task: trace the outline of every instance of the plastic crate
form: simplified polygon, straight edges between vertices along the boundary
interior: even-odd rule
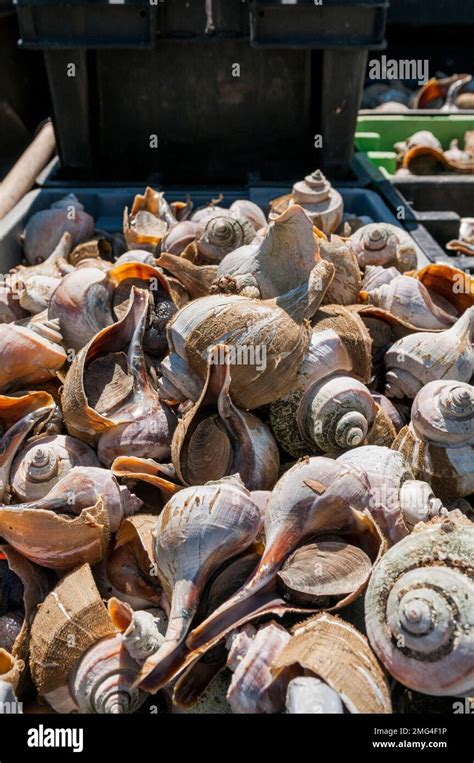
[[[258,46],[279,46],[324,48],[357,46],[375,49],[385,46],[385,26],[388,3],[384,0],[357,0],[353,2],[346,0],[300,0],[290,3],[279,0],[251,0],[251,43]]]
[[[395,174],[396,166],[396,154],[393,147],[396,142],[402,141],[419,130],[429,130],[437,137],[444,149],[448,149],[451,139],[457,139],[462,147],[464,132],[474,129],[474,113],[458,114],[422,114],[417,112],[395,115],[362,115],[358,116],[355,140],[357,149],[363,154],[402,192],[404,196],[419,211],[436,211],[451,210],[462,216],[472,216],[474,208],[474,175],[459,175],[455,174],[416,176],[399,176]]]
[[[444,262],[460,269],[474,273],[474,257],[454,253],[445,249],[446,244],[453,239],[458,238],[461,216],[455,211],[451,210],[447,204],[448,198],[444,197],[445,207],[437,210],[430,210],[418,209],[411,200],[406,198],[402,191],[398,188],[369,160],[365,154],[360,153],[357,158],[370,176],[370,184],[381,196],[393,214],[403,221],[403,225],[420,247],[430,262]],[[440,207],[443,197],[439,196]]]
[[[166,185],[191,183],[244,184],[252,176],[272,183],[304,174],[319,166],[334,180],[350,177],[354,135],[367,58],[367,48],[382,45],[387,0],[324,0],[321,6],[307,0],[263,3],[258,0],[213,0],[211,17],[205,0],[167,0],[154,5],[136,0],[121,2],[70,0],[17,0],[22,46],[43,49],[53,104],[53,116],[61,165],[68,182],[140,182],[148,176]]]
[[[87,210],[95,219],[97,228],[113,232],[122,230],[124,206],[130,206],[135,194],[143,191],[143,187],[111,188],[98,188],[71,187],[58,189],[46,188],[29,192],[0,223],[0,271],[5,272],[21,260],[21,235],[28,219],[36,212],[45,209],[68,193],[74,193]],[[187,191],[196,206],[202,205],[217,197],[222,190],[224,197],[224,203],[228,205],[238,198],[248,198],[258,204],[267,214],[270,200],[286,192],[288,188],[280,186],[257,186],[245,188],[192,188],[188,189],[174,188],[166,189],[166,198],[170,201],[185,198]],[[343,197],[345,213],[368,217],[375,221],[384,221],[397,225],[401,224],[380,196],[371,190],[351,188],[338,188]],[[421,250],[419,256],[420,267],[428,261]]]

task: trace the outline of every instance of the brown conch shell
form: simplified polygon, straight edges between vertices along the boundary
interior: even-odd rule
[[[474,306],[474,277],[468,273],[449,265],[436,263],[428,265],[415,273],[416,277],[428,290],[432,296],[437,295],[453,305],[459,314],[463,314],[468,308]]]
[[[55,377],[57,372],[64,364],[66,360],[66,353],[60,343],[61,339],[57,322],[50,320],[47,324],[43,323],[32,324],[28,327],[12,323],[6,324],[0,324],[0,390],[4,392],[47,381]]]
[[[51,415],[55,410],[55,404],[51,395],[46,392],[36,391],[17,396],[0,395],[0,421],[2,432],[0,439],[0,502],[7,498],[7,489],[9,485],[11,465],[16,454],[37,423]]]
[[[148,186],[143,195],[137,194],[134,199],[129,216],[128,207],[125,207],[123,221],[123,231],[129,248],[147,249],[153,253],[170,228],[178,222],[170,206],[164,198],[164,193],[156,191]]]
[[[146,323],[149,298],[148,292],[133,287],[128,310],[123,319],[100,331],[76,357],[66,377],[62,395],[64,420],[70,434],[97,446],[100,462],[110,465],[115,457],[122,455],[135,455],[141,457],[153,457],[166,460],[169,455],[169,443],[174,426],[174,416],[165,404],[161,404],[157,393],[150,380],[141,343]]]
[[[373,649],[391,675],[404,685],[418,692],[436,696],[472,696],[474,689],[474,627],[472,617],[474,601],[473,565],[474,553],[474,525],[456,510],[446,518],[433,520],[432,526],[418,526],[413,534],[401,541],[388,551],[375,568],[367,590],[365,602],[367,634]]]
[[[315,313],[333,276],[334,268],[330,263],[322,261],[313,268],[308,282],[273,300],[253,300],[235,295],[213,295],[195,300],[181,308],[168,325],[168,340],[171,354],[160,364],[163,376],[159,384],[162,398],[181,401],[187,399],[198,400],[207,374],[208,349],[220,343],[230,344],[236,362],[232,364],[230,393],[236,406],[246,409],[252,409],[273,401],[291,390],[310,337],[306,320]],[[246,361],[239,360],[245,355]]]
[[[32,677],[38,692],[57,712],[122,713],[134,712],[143,702],[146,695],[130,687],[139,665],[129,655],[123,643],[121,635],[116,632],[94,582],[89,566],[84,564],[63,578],[45,600],[33,622],[31,633],[30,666]]]
[[[392,713],[389,687],[385,677],[365,637],[348,623],[338,617],[323,613],[303,622],[294,628],[292,638],[274,660],[271,672],[275,674],[296,665],[302,674],[318,676],[337,693],[350,713]]]
[[[209,350],[208,369],[207,377],[199,400],[181,419],[174,434],[171,449],[172,460],[178,477],[186,485],[196,485],[238,473],[248,490],[267,490],[272,488],[278,479],[279,461],[278,448],[268,427],[255,416],[234,406],[229,391],[231,379],[230,369],[232,348],[226,345],[217,345]]]

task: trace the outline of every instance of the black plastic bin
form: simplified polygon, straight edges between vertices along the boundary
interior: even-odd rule
[[[21,236],[27,221],[35,212],[45,209],[68,193],[74,193],[85,208],[94,218],[98,229],[114,232],[122,230],[124,206],[130,206],[135,194],[143,191],[143,187],[113,188],[98,188],[71,187],[58,189],[45,188],[29,192],[0,223],[0,272],[6,272],[20,261],[22,255]],[[287,188],[279,186],[256,186],[244,188],[192,188],[188,189],[192,201],[197,207],[205,204],[223,192],[225,206],[229,205],[238,198],[248,198],[256,203],[267,213],[270,200],[286,192]],[[383,221],[395,224],[400,224],[381,197],[371,190],[351,188],[338,188],[343,197],[345,213],[368,217],[374,221]],[[166,190],[166,198],[170,201],[184,198],[185,194],[182,189],[170,188]],[[425,265],[428,261],[420,250],[419,257],[420,266]]]
[[[369,47],[383,46],[387,0],[324,0],[321,6],[305,0],[290,3],[237,0],[168,0],[154,4],[147,1],[106,2],[17,0],[22,46],[43,49],[53,102],[53,113],[63,177],[70,182],[141,182],[146,178],[165,185],[186,183],[245,184],[254,178],[270,182],[287,181],[320,166],[332,179],[350,178],[354,133]]]

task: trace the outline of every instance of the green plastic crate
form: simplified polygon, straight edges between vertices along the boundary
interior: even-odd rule
[[[379,168],[386,177],[392,178],[396,170],[396,153],[394,149],[394,144],[404,140],[420,130],[430,130],[442,144],[443,149],[447,149],[452,139],[457,139],[462,148],[464,133],[468,130],[474,130],[474,114],[468,114],[441,114],[421,116],[399,115],[386,115],[370,116],[362,115],[358,116],[355,138],[356,149],[366,154],[370,161]]]

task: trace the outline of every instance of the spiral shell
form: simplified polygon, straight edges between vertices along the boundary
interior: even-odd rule
[[[274,219],[292,205],[301,205],[313,223],[319,230],[328,235],[336,230],[342,219],[343,211],[343,200],[339,192],[332,188],[331,184],[320,170],[315,170],[301,181],[294,184],[291,194],[278,197],[271,202],[270,220]]]
[[[88,466],[99,467],[99,462],[93,450],[84,443],[77,439],[66,435],[54,435],[52,436],[40,436],[30,440],[26,446],[17,453],[13,462],[10,475],[10,480],[16,499],[21,502],[26,502],[44,497],[56,483],[76,466]]]
[[[198,252],[203,261],[211,263],[220,263],[226,255],[238,248],[251,243],[255,237],[255,230],[252,224],[245,220],[237,220],[230,216],[221,215],[214,217],[208,221],[201,236],[197,240],[197,246]]]
[[[86,713],[109,714],[129,714],[134,712],[143,704],[147,695],[139,689],[132,686],[140,666],[131,656],[126,648],[121,634],[105,638],[92,645],[82,656],[70,680],[71,684],[71,692],[79,708],[79,712]]]
[[[473,563],[474,555],[474,525],[454,511],[448,518],[407,537],[386,553],[374,570],[366,595],[366,624],[369,640],[378,657],[393,676],[404,685],[419,692],[439,696],[470,696],[474,690],[474,626],[472,618],[474,603]]]
[[[349,240],[350,245],[357,257],[360,267],[365,267],[369,265],[380,265],[384,267],[394,266],[402,273],[416,268],[417,262],[416,248],[411,238],[402,228],[386,223],[372,223],[358,229]]]
[[[400,452],[412,463],[415,474],[418,478],[427,480],[440,497],[447,500],[456,497],[470,496],[474,491],[474,388],[469,384],[452,381],[436,381],[425,385],[415,398],[412,408],[412,422],[400,431],[392,447]]]
[[[10,396],[0,395],[0,424],[2,428],[2,435],[0,439],[0,501],[4,500],[9,486],[11,465],[16,454],[31,431],[41,421],[54,414],[56,407],[52,396],[45,392],[38,391],[16,396]]]

